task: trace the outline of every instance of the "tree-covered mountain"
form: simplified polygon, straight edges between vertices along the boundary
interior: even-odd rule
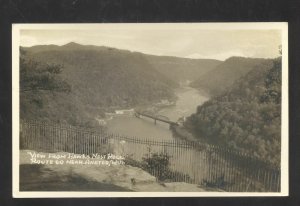
[[[170,80],[156,70],[148,62],[144,54],[114,49],[105,47],[83,46],[75,43],[71,43],[63,46],[37,46],[29,48],[21,48],[26,54],[22,57],[27,64],[21,64],[20,71],[21,76],[26,67],[33,63],[40,65],[33,69],[33,76],[37,75],[49,65],[61,65],[61,72],[58,76],[70,85],[71,89],[69,93],[60,93],[46,90],[21,93],[23,104],[21,103],[22,117],[29,118],[43,117],[56,120],[67,119],[69,123],[75,124],[79,123],[84,124],[81,119],[93,119],[98,115],[113,108],[127,108],[159,101],[162,99],[174,100],[175,96],[172,90],[177,87],[176,83]],[[46,70],[45,76],[50,75]],[[32,99],[38,99],[41,101],[35,101]],[[30,98],[30,102],[25,100]],[[43,101],[43,106],[39,103]]]
[[[34,58],[38,61],[59,64],[63,64],[64,68],[62,74],[73,87],[73,92],[79,96],[84,95],[83,99],[85,104],[89,104],[96,105],[101,107],[114,106],[126,107],[149,102],[149,103],[160,100],[161,98],[170,99],[175,98],[172,89],[178,85],[173,82],[154,69],[147,61],[142,54],[102,47],[95,49],[87,49],[91,46],[67,45],[60,47],[60,50],[54,50],[35,53]]]
[[[248,58],[240,57],[232,57],[227,59],[227,60],[220,64],[210,71],[206,73],[196,80],[189,85],[195,88],[199,88],[206,91],[213,96],[218,95],[227,90],[231,87],[234,82],[245,75],[254,68],[258,67],[262,64],[266,64],[272,60],[268,59]]]
[[[102,52],[108,52],[112,54],[117,53],[129,54],[141,56],[156,70],[167,78],[173,81],[174,83],[185,82],[186,80],[193,81],[197,79],[208,72],[212,70],[217,66],[222,63],[222,61],[210,59],[192,59],[176,57],[166,56],[158,56],[145,54],[137,52],[131,52],[127,50],[121,50],[113,48],[101,46],[87,45],[82,45],[72,42],[62,46],[52,45],[39,45],[24,49],[29,50],[33,54],[49,51],[70,51],[74,50]]]
[[[25,51],[21,49],[20,52],[20,115],[21,119],[43,121],[52,121],[74,125],[87,126],[94,126],[97,124],[93,124],[93,118],[89,117],[82,107],[83,105],[77,103],[76,99],[71,91],[71,86],[61,75],[63,68],[61,65],[38,62],[28,57]]]
[[[276,59],[272,61],[263,61],[263,64],[260,64],[234,83],[231,88],[219,95],[213,98],[197,108],[197,112],[189,117],[185,123],[185,127],[192,131],[197,137],[205,141],[215,144],[235,148],[252,154],[256,157],[262,158],[277,165],[280,164],[281,146],[281,59]]]
[[[188,81],[193,81],[199,78],[203,75],[212,70],[217,66],[222,63],[222,61],[210,59],[193,59],[173,57],[164,56],[160,56],[146,55],[146,58],[149,62],[155,69],[163,74],[167,77],[176,82],[180,82],[185,83]]]

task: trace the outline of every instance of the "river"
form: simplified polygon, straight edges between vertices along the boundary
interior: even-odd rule
[[[140,161],[151,153],[160,153],[162,152],[166,154],[170,157],[169,162],[169,167],[172,171],[176,171],[183,174],[187,174],[195,180],[199,182],[209,174],[209,171],[206,163],[205,154],[200,151],[171,146],[166,146],[167,144],[161,142],[174,142],[172,140],[178,141],[173,135],[168,124],[158,121],[154,125],[154,120],[146,117],[138,118],[134,116],[119,115],[107,121],[107,128],[109,133],[119,134],[128,137],[135,137],[135,139],[147,139],[152,141],[160,142],[160,143],[149,144],[130,142],[126,142],[122,143],[118,142],[113,143],[113,152],[128,156],[135,160]],[[177,97],[176,105],[160,108],[156,114],[157,115],[161,115],[167,117],[172,121],[176,121],[181,117],[186,117],[196,112],[197,107],[209,99],[208,96],[191,87],[181,87],[175,91],[178,98]],[[201,167],[201,173],[199,171]]]
[[[116,116],[110,120],[107,121],[107,128],[109,133],[120,134],[129,137],[147,138],[153,140],[172,140],[173,138],[171,130],[169,130],[169,125],[165,123],[159,122],[155,125],[153,119],[145,118],[147,117],[137,118],[132,116],[120,115],[121,116]],[[193,88],[189,87],[181,87],[174,92],[178,98],[176,102],[176,105],[164,107],[159,109],[156,115],[160,115],[168,117],[171,121],[177,121],[181,117],[186,117],[196,112],[197,106],[202,104],[209,99],[207,95]]]

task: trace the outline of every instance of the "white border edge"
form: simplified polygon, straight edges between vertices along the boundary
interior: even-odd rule
[[[95,24],[96,23],[88,24],[83,23],[77,24],[12,24],[12,109],[12,146],[13,152],[12,156],[13,161],[12,165],[13,177],[12,182],[13,186],[12,191],[13,198],[62,198],[73,197],[77,198],[84,197],[165,197],[241,197],[282,196],[289,196],[289,172],[288,143],[289,139],[288,122],[288,39],[288,22],[264,22],[254,23],[235,22],[237,23],[229,22],[227,23],[127,23],[117,24],[113,23]],[[83,30],[90,29],[97,25],[104,25],[109,29],[121,29],[128,28],[135,29],[137,25],[153,25],[157,28],[162,29],[169,29],[173,26],[179,24],[187,29],[203,29],[208,30],[212,29],[227,30],[237,29],[242,30],[255,29],[259,30],[274,29],[278,29],[282,31],[282,116],[282,128],[281,136],[282,140],[281,151],[281,193],[260,193],[256,192],[252,193],[244,193],[240,192],[236,193],[232,192],[20,192],[19,189],[19,108],[19,56],[20,34],[20,29],[70,29]],[[79,24],[81,28],[77,28]]]

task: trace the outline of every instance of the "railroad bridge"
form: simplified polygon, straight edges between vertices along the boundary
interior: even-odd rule
[[[170,125],[170,130],[173,126],[177,126],[180,125],[176,122],[170,121],[167,117],[160,115],[151,114],[151,113],[146,111],[140,112],[141,111],[136,111],[135,114],[136,117],[140,118],[142,116],[147,117],[151,119],[154,119],[154,124],[156,124],[156,121],[160,121],[166,123]]]

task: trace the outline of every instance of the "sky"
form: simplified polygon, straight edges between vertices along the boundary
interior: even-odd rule
[[[77,29],[73,27],[70,29],[22,29],[20,33],[20,46],[46,45],[50,44],[63,45],[70,42],[74,42],[85,45],[90,45],[105,46],[156,55],[165,56],[172,56],[197,59],[199,58],[224,60],[232,56],[238,56],[258,58],[273,58],[279,56],[278,48],[281,43],[281,31],[273,29],[246,30],[244,29],[240,30],[236,29],[228,30],[208,29],[190,29],[178,26],[179,27],[162,28],[164,27],[153,28],[149,27],[119,28],[107,28],[103,27],[95,29]]]

